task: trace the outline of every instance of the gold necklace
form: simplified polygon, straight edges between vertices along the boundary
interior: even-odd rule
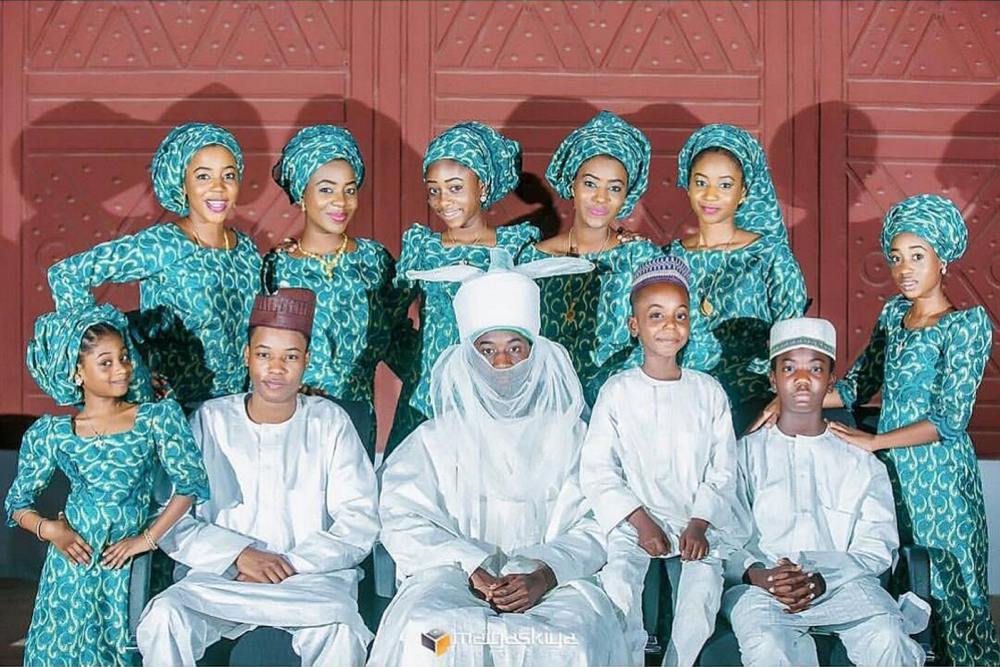
[[[709,287],[705,292],[701,302],[699,308],[703,315],[710,318],[716,310],[711,302],[710,295],[714,293],[717,282],[723,273],[726,263],[726,254],[729,250],[734,239],[738,228],[734,226],[734,230],[726,244],[723,253],[722,260],[719,267],[716,271]],[[699,231],[699,246],[704,246],[703,234]]]
[[[348,246],[349,238],[348,234],[344,233],[341,244],[329,259],[319,254],[311,252],[303,247],[300,241],[296,241],[296,247],[298,251],[307,257],[316,260],[321,266],[328,279],[332,279],[334,274],[334,270],[339,263]]]
[[[593,278],[595,271],[593,270],[588,273],[583,285],[569,305],[565,317],[566,323],[573,323],[576,318],[576,308],[579,303],[585,294]],[[567,255],[574,256],[578,256],[572,244],[573,227],[571,227],[568,237],[568,248]],[[606,237],[600,249],[596,254],[602,253],[606,248],[611,236],[611,228],[609,227]]]
[[[473,241],[466,243],[464,242],[460,243],[454,236],[451,229],[449,228],[446,230],[448,238],[453,245],[453,246],[464,245],[475,245],[479,244],[484,232],[480,231]]]
[[[191,231],[199,248],[205,248],[218,249],[202,242],[194,226],[192,224]],[[228,232],[224,226],[223,230],[224,244],[224,249],[227,251],[231,250],[228,236]]]

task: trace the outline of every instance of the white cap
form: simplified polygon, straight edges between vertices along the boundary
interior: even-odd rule
[[[516,330],[533,342],[540,331],[540,291],[533,279],[512,271],[490,271],[463,282],[457,291],[453,304],[461,340],[474,339],[487,332],[499,329]]]
[[[827,320],[819,318],[800,317],[779,321],[771,327],[769,345],[770,351],[769,356],[770,360],[791,349],[798,348],[812,349],[825,354],[835,360],[836,356],[836,331],[832,323]]]

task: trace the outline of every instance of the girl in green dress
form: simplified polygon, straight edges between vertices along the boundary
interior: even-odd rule
[[[131,347],[125,318],[109,305],[72,307],[39,317],[28,348],[27,365],[37,384],[60,405],[83,405],[76,416],[41,416],[25,434],[21,447],[17,476],[4,503],[8,526],[18,525],[49,545],[25,648],[24,665],[131,665],[137,656],[129,653],[128,601],[131,557],[157,548],[157,542],[191,506],[192,501],[208,499],[208,483],[199,451],[178,403],[168,399],[157,403],[135,403],[142,385],[132,373]],[[58,467],[69,479],[71,490],[64,509],[57,517],[44,517],[31,507]],[[175,494],[157,518],[148,517],[155,470],[159,465],[168,473]]]
[[[865,403],[881,389],[882,403],[877,436],[833,422],[830,430],[849,442],[873,452],[886,464],[893,484],[901,543],[925,546],[930,552],[934,647],[940,664],[971,665],[1000,665],[1000,644],[989,606],[987,528],[981,479],[976,454],[967,430],[992,343],[992,324],[983,306],[958,311],[944,293],[942,281],[948,265],[962,257],[967,245],[967,228],[958,209],[951,201],[936,195],[916,195],[897,204],[885,216],[880,241],[894,281],[901,294],[886,301],[867,347],[823,406],[852,408]]]
[[[592,262],[596,267],[591,273],[552,277],[541,281],[541,310],[542,334],[566,347],[581,381],[588,404],[593,405],[601,386],[613,373],[641,363],[641,348],[628,333],[629,297],[634,271],[663,252],[646,239],[625,240],[613,228],[614,221],[628,216],[648,186],[648,172],[651,149],[647,138],[641,131],[610,112],[602,111],[584,125],[570,133],[557,148],[546,171],[547,180],[560,196],[573,201],[574,215],[570,229],[531,247],[524,254],[521,261],[530,261],[554,255],[582,257]]]
[[[517,261],[524,248],[540,238],[539,230],[528,223],[493,228],[487,224],[484,211],[500,200],[516,187],[520,177],[521,146],[492,128],[476,122],[466,122],[451,127],[433,140],[424,155],[423,170],[429,205],[445,226],[441,233],[415,223],[404,235],[395,284],[402,292],[407,305],[419,296],[419,336],[413,336],[404,325],[394,340],[394,354],[400,355],[399,367],[405,366],[402,388],[387,449],[386,455],[422,422],[431,416],[430,393],[431,371],[441,352],[460,341],[451,302],[459,283],[442,283],[408,279],[407,272],[418,270],[424,271],[456,264],[466,264],[483,269],[488,268],[491,247],[504,248]]]
[[[691,269],[691,338],[681,357],[683,366],[707,372],[720,381],[729,396],[736,434],[740,433],[773,397],[768,380],[768,335],[773,322],[803,315],[807,304],[804,277],[788,243],[788,237],[762,146],[745,130],[727,124],[706,125],[691,135],[678,155],[678,186],[686,189],[700,229],[695,236],[675,240],[664,250],[683,259]]]
[[[191,123],[174,128],[160,144],[151,164],[153,189],[161,205],[181,218],[175,222],[157,224],[135,234],[122,236],[59,262],[49,269],[49,283],[57,310],[95,303],[90,290],[106,282],[140,281],[140,310],[130,323],[141,355],[153,374],[166,385],[165,393],[185,405],[244,390],[247,376],[243,356],[249,312],[259,287],[260,257],[253,240],[224,224],[235,208],[243,172],[242,153],[232,133],[213,125]]]
[[[388,354],[394,327],[408,325],[406,305],[393,285],[395,261],[386,248],[374,240],[349,236],[347,230],[358,206],[358,192],[364,181],[365,169],[359,147],[349,131],[328,124],[303,128],[287,143],[273,171],[274,180],[286,192],[292,204],[300,205],[307,219],[301,238],[289,239],[264,258],[264,275],[269,287],[298,287],[310,289],[318,298],[310,346],[311,357],[302,382],[309,388],[364,411],[372,428],[360,436],[374,461],[376,436],[374,401],[374,380],[377,364],[384,359],[394,363],[397,357]]]

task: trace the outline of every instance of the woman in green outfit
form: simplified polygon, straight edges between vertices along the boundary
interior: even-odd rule
[[[348,130],[330,125],[318,125],[301,129],[286,145],[272,173],[275,181],[287,194],[291,203],[301,206],[307,222],[300,238],[288,240],[264,258],[264,278],[268,288],[289,287],[308,288],[316,294],[317,304],[310,346],[311,358],[302,383],[337,400],[359,404],[367,414],[371,429],[361,436],[373,461],[375,453],[376,431],[374,403],[374,380],[377,364],[384,359],[395,361],[388,353],[394,327],[408,324],[405,305],[393,285],[395,261],[386,248],[374,240],[350,236],[347,230],[358,206],[358,192],[365,179],[365,168],[357,142]]]
[[[160,144],[151,164],[153,189],[162,207],[181,217],[176,222],[156,224],[133,235],[125,235],[63,260],[50,268],[48,279],[57,310],[95,303],[90,290],[106,282],[140,281],[140,310],[130,324],[143,360],[155,376],[167,386],[166,394],[186,406],[213,397],[244,391],[247,375],[242,356],[250,310],[259,285],[260,256],[252,239],[224,224],[235,208],[243,172],[242,154],[234,136],[222,127],[191,122],[174,128]]]
[[[805,282],[800,268],[793,255],[762,147],[748,132],[732,125],[717,124],[704,126],[691,135],[678,155],[678,186],[687,190],[698,224],[698,234],[671,242],[665,252],[682,258],[691,269],[691,314],[690,341],[681,356],[683,366],[707,372],[720,381],[729,396],[736,434],[740,434],[773,397],[768,380],[768,335],[773,322],[803,315],[807,304]]]
[[[570,229],[533,246],[523,254],[521,261],[531,261],[552,255],[579,256],[592,262],[596,269],[585,274],[552,277],[541,281],[541,333],[566,348],[581,381],[588,404],[593,405],[601,386],[613,373],[641,363],[641,349],[630,336],[626,323],[630,312],[629,297],[635,269],[663,253],[656,245],[645,239],[626,241],[613,229],[614,221],[628,216],[648,186],[648,172],[651,150],[648,140],[641,131],[610,112],[602,111],[584,125],[571,132],[558,147],[546,171],[546,179],[561,197],[573,200],[574,216]]]
[[[881,389],[882,403],[877,436],[834,423],[829,428],[840,437],[877,454],[887,466],[893,484],[901,543],[925,546],[930,552],[934,647],[941,664],[970,665],[1000,665],[1000,643],[989,607],[987,526],[981,480],[976,454],[967,429],[992,344],[992,324],[983,306],[958,311],[947,298],[941,285],[948,264],[962,257],[967,245],[967,229],[960,212],[951,201],[936,195],[916,195],[897,204],[885,215],[880,242],[900,294],[886,301],[867,346],[823,407],[853,407],[864,404]]]
[[[156,403],[137,403],[141,384],[132,373],[131,354],[133,350],[124,316],[110,306],[81,306],[40,316],[28,348],[27,365],[37,384],[59,404],[83,406],[75,416],[42,416],[29,428],[22,442],[16,478],[4,503],[8,526],[17,525],[50,544],[42,572],[24,655],[24,665],[131,665],[138,656],[128,651],[130,640],[128,617],[131,557],[156,549],[157,542],[195,501],[208,499],[208,483],[199,451],[179,404],[169,399]],[[44,517],[32,508],[36,497],[48,484],[57,467],[67,476],[71,487],[64,511],[54,518]],[[158,518],[148,516],[155,472],[161,465],[172,483],[174,495]]]
[[[431,369],[443,351],[460,340],[451,301],[459,283],[442,283],[408,279],[408,271],[424,271],[456,264],[467,264],[484,270],[489,267],[490,248],[502,247],[517,261],[524,248],[540,238],[539,230],[528,223],[493,228],[487,224],[484,211],[500,200],[516,187],[520,177],[521,146],[492,128],[476,122],[466,122],[451,127],[433,140],[424,155],[423,170],[429,205],[445,226],[441,234],[417,223],[404,233],[395,284],[405,294],[404,303],[408,304],[419,296],[420,335],[412,337],[405,326],[398,328],[393,348],[407,367],[386,454],[431,415],[430,394]]]

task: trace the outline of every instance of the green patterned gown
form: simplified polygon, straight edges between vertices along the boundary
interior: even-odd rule
[[[991,347],[992,325],[983,307],[945,314],[936,325],[916,330],[903,329],[902,320],[911,303],[900,295],[886,302],[867,347],[836,388],[848,409],[865,403],[881,389],[882,401],[878,432],[888,432],[925,419],[934,424],[942,440],[918,446],[895,448],[877,453],[887,466],[893,484],[901,543],[926,546],[930,553],[934,645],[941,664],[972,665],[1000,665],[1000,645],[989,607],[987,526],[981,480],[975,449],[966,431]]]
[[[138,535],[146,527],[156,465],[162,464],[178,495],[194,496],[200,501],[208,498],[209,488],[200,453],[180,406],[170,399],[140,405],[131,431],[99,437],[79,437],[74,434],[72,417],[47,415],[39,418],[25,434],[19,456],[18,473],[4,504],[9,526],[17,526],[11,516],[18,510],[31,507],[37,494],[46,487],[56,467],[69,479],[71,490],[64,510],[69,523],[94,550],[90,565],[75,565],[53,546],[48,547],[25,649],[24,665],[130,665],[133,656],[125,652],[129,642],[128,611],[130,566],[112,570],[100,565],[99,553],[107,546],[122,539]]]
[[[311,289],[316,295],[317,301],[310,347],[310,362],[303,379],[303,384],[322,390],[334,398],[364,404],[372,427],[364,439],[370,457],[374,458],[376,435],[374,400],[374,380],[377,364],[387,357],[394,329],[406,321],[406,307],[394,286],[395,262],[390,253],[377,241],[356,237],[357,250],[343,255],[329,278],[318,261],[310,258],[296,258],[286,253],[271,253],[264,262],[274,261],[274,277],[278,287],[297,287]]]
[[[237,230],[237,245],[230,250],[198,247],[173,223],[160,223],[136,233],[107,242],[55,264],[49,271],[49,283],[57,309],[94,301],[90,289],[104,283],[140,281],[140,309],[137,317],[129,317],[142,359],[151,371],[168,381],[171,391],[170,396],[185,405],[215,397],[245,391],[247,376],[243,356],[250,311],[259,287],[261,260],[254,241]]]
[[[768,343],[771,325],[776,321],[802,316],[806,306],[806,289],[802,272],[787,243],[773,237],[763,236],[746,247],[725,252],[721,250],[687,250],[678,239],[666,248],[667,253],[682,258],[691,269],[690,322],[690,339],[682,354],[682,366],[709,373],[722,384],[730,400],[735,432],[740,435],[773,397],[769,384]],[[699,307],[707,296],[712,306],[712,315],[706,317]]]
[[[635,270],[647,262],[663,255],[660,248],[645,239],[621,244],[601,253],[586,253],[579,256],[594,263],[596,268],[590,273],[550,277],[540,281],[541,295],[541,332],[543,336],[559,343],[566,348],[580,379],[588,405],[593,405],[604,383],[613,373],[642,364],[642,348],[630,335],[626,324],[632,310],[629,299]],[[532,246],[522,255],[521,262],[530,262],[551,256]]]
[[[459,342],[458,329],[451,301],[460,284],[408,280],[406,273],[412,270],[427,270],[458,264],[465,264],[484,269],[489,267],[490,247],[479,245],[442,246],[442,235],[421,224],[414,224],[403,236],[402,249],[397,267],[395,285],[403,293],[403,303],[408,304],[418,296],[422,296],[419,307],[420,330],[418,336],[410,338],[405,327],[401,329],[408,338],[394,340],[392,355],[400,357],[389,366],[405,367],[403,383],[387,448],[386,455],[421,423],[431,416],[430,391],[431,368],[446,348]],[[520,258],[522,251],[540,238],[540,230],[528,223],[498,227],[496,246],[507,250],[516,262],[527,261]]]

